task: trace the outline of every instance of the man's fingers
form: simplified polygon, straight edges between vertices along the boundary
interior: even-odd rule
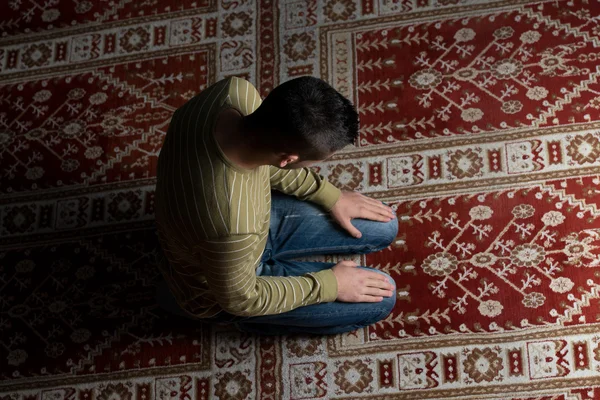
[[[386,297],[390,297],[393,295],[393,291],[390,290],[371,287],[367,287],[364,292],[363,294],[372,296],[381,297],[381,296]]]
[[[341,226],[349,232],[352,236],[356,238],[360,238],[362,235],[360,231],[352,225],[350,219],[341,222]]]
[[[386,211],[388,213],[395,215],[395,214],[392,208],[384,204],[380,201],[370,198],[366,196],[363,196],[364,199],[371,204]]]
[[[359,193],[357,193],[358,195],[358,200],[362,201],[369,204],[381,209],[387,214],[388,214],[392,217],[396,217],[395,213],[392,208],[384,204],[380,201],[369,197]]]
[[[380,274],[376,275],[381,275],[384,279],[380,279],[375,277],[370,277],[367,282],[367,286],[379,289],[392,290],[393,290],[394,287],[389,281],[386,277]]]
[[[391,220],[390,219],[389,215],[366,209],[362,211],[360,218],[376,221],[384,222],[388,222]]]
[[[379,302],[383,301],[383,297],[379,296],[361,295],[358,301],[361,302]]]
[[[389,218],[395,218],[395,214],[388,208],[382,204],[380,203],[379,205],[375,204],[368,202],[370,203],[366,203],[363,207],[363,211],[369,211],[377,213],[383,216],[389,220],[391,219]]]

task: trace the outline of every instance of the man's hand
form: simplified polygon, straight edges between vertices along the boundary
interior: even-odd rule
[[[338,284],[338,293],[337,300],[344,302],[381,302],[384,297],[390,297],[394,295],[393,291],[394,287],[385,275],[379,273],[358,268],[354,262],[350,261],[341,261],[332,268]]]
[[[356,192],[344,191],[331,210],[331,214],[338,224],[348,231],[353,237],[360,238],[362,233],[351,224],[351,219],[358,218],[366,219],[375,221],[388,222],[395,218],[395,214],[391,208],[378,201],[365,196]]]

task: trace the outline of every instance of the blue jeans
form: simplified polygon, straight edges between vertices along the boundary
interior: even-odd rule
[[[362,237],[358,239],[353,237],[337,225],[323,209],[311,203],[300,201],[293,197],[273,192],[272,197],[270,229],[268,239],[261,262],[257,270],[257,276],[297,276],[330,268],[336,264],[331,263],[296,261],[292,259],[303,256],[333,254],[364,254],[384,249],[391,244],[398,232],[398,221],[395,219],[387,223],[358,219],[352,221],[353,225],[362,232]],[[265,335],[301,333],[308,334],[334,334],[352,331],[372,324],[387,317],[393,309],[396,299],[395,295],[376,303],[348,303],[336,301],[305,306],[280,314],[250,317],[239,317],[223,312],[212,318],[202,320],[209,322],[232,323],[241,331]],[[173,310],[174,299],[171,294],[170,306],[165,305],[164,293],[161,303],[172,312],[186,316],[181,310]],[[370,268],[360,267],[386,275],[393,285],[395,281],[385,273]]]

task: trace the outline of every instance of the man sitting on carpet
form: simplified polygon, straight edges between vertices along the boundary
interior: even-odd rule
[[[390,313],[395,303],[395,283],[387,274],[346,261],[331,263],[295,261],[298,257],[321,254],[362,254],[380,250],[390,245],[398,230],[397,218],[388,206],[355,192],[342,192],[307,167],[355,141],[358,135],[358,115],[349,101],[325,82],[312,77],[301,77],[277,86],[262,103],[258,92],[249,82],[238,78],[228,78],[213,85],[189,101],[174,113],[158,162],[155,205],[159,236],[163,253],[159,266],[167,284],[159,288],[158,300],[162,307],[174,313],[210,322],[233,323],[242,331],[266,334],[308,333],[329,334],[351,331],[379,321]]]

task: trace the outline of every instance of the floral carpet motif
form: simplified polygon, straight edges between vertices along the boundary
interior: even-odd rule
[[[317,399],[600,399],[600,82],[600,3],[594,0],[541,1],[511,0],[285,0],[230,0],[118,2],[77,0],[9,1],[0,4],[0,280],[0,399],[7,399]],[[397,280],[397,305],[388,318],[361,331],[329,337],[260,337],[241,334],[221,326],[195,325],[164,313],[155,303],[157,238],[153,222],[156,161],[173,111],[210,84],[234,74],[252,81],[263,96],[280,83],[302,74],[322,77],[355,103],[361,119],[360,141],[315,168],[341,189],[359,191],[389,203],[399,216],[399,235],[388,249],[354,260],[390,273]]]

